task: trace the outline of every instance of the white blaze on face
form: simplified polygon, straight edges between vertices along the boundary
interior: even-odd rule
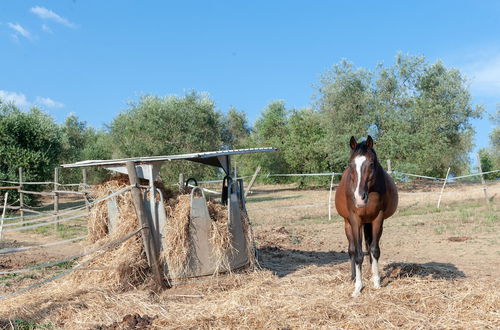
[[[361,180],[361,170],[362,166],[366,159],[366,157],[364,156],[357,156],[354,160],[355,165],[356,169],[357,181],[356,188],[354,192],[354,196],[356,203],[356,205],[364,205],[365,203],[359,193],[359,189]]]

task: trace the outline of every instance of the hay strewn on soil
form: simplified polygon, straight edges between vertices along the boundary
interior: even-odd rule
[[[158,293],[145,290],[137,290],[118,294],[112,291],[95,288],[91,290],[77,290],[67,286],[62,288],[56,283],[23,296],[13,297],[0,306],[0,316],[42,322],[51,322],[66,329],[85,329],[109,325],[120,321],[129,313],[153,316],[152,325],[161,328],[308,328],[324,327],[331,328],[373,328],[377,329],[398,328],[498,328],[500,324],[499,312],[500,300],[495,288],[500,284],[499,280],[450,279],[435,279],[399,273],[398,266],[388,268],[383,282],[386,286],[377,290],[372,288],[367,271],[364,277],[366,287],[358,299],[350,298],[353,284],[348,278],[349,263],[334,266],[307,266],[285,277],[278,277],[268,270],[244,274],[233,274],[227,277],[209,278],[205,281],[181,286]],[[433,274],[440,269],[427,269]],[[416,268],[410,264],[401,268]]]

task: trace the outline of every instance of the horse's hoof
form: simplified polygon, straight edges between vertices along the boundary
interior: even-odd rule
[[[355,288],[352,294],[352,297],[358,297],[360,294],[363,288],[363,287],[362,283],[357,283],[359,284],[355,285]]]
[[[381,278],[373,278],[374,287],[377,289],[380,289],[381,288],[380,279]]]

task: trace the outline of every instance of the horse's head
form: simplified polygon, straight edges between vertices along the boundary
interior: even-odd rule
[[[376,175],[379,165],[375,151],[373,148],[373,140],[371,136],[367,136],[367,140],[357,144],[355,137],[350,138],[351,156],[349,162],[349,169],[351,178],[350,185],[355,206],[359,208],[367,206],[368,200],[368,194],[371,190],[371,189],[375,184]]]

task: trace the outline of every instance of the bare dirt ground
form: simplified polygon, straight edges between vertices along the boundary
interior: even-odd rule
[[[117,292],[97,287],[80,287],[75,283],[63,278],[27,293],[7,298],[0,305],[0,327],[19,328],[26,324],[34,327],[80,329],[196,328],[385,328],[500,328],[500,297],[498,292],[500,269],[500,183],[488,183],[490,203],[486,205],[481,185],[451,184],[445,188],[440,209],[436,208],[441,184],[423,184],[400,186],[400,200],[398,212],[385,222],[381,245],[380,267],[383,287],[377,291],[370,283],[369,260],[365,260],[363,271],[365,286],[360,298],[350,298],[353,286],[349,279],[350,271],[343,221],[332,206],[332,219],[328,220],[328,190],[296,190],[292,185],[258,186],[248,198],[247,209],[252,220],[262,270],[194,281],[160,292],[152,290],[146,286],[131,291]],[[55,247],[0,257],[0,270],[9,270],[70,255],[81,249],[81,245],[71,244],[69,248]],[[26,286],[49,275],[43,272],[24,277],[0,279],[0,295]],[[6,243],[11,245],[40,242],[44,236],[35,233],[7,237]]]

